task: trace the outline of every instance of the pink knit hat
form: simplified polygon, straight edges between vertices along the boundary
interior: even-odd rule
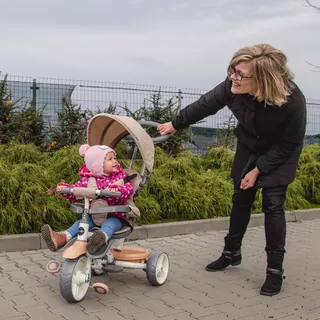
[[[85,144],[80,146],[79,150],[79,154],[83,157],[84,157],[85,163],[88,169],[94,174],[100,176],[104,175],[103,164],[104,166],[104,160],[106,156],[109,152],[115,152],[113,149],[105,145],[98,145],[90,146],[87,144]]]

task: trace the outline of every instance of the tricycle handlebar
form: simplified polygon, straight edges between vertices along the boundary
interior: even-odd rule
[[[72,194],[78,197],[85,197],[93,199],[93,198],[100,197],[120,197],[122,192],[118,191],[114,192],[106,189],[100,189],[102,190],[96,189],[79,187],[71,188],[67,187],[63,189],[56,192],[59,194]]]
[[[152,121],[143,120],[139,120],[139,124],[142,126],[148,127],[146,126],[153,127],[158,127],[160,124],[156,122]],[[166,134],[168,135],[165,135],[157,137],[153,137],[152,139],[154,144],[160,143],[166,141],[170,136],[170,134]]]

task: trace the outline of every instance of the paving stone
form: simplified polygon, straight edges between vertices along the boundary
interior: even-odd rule
[[[10,297],[21,295],[25,295],[26,292],[20,287],[22,287],[19,283],[15,282],[12,282],[8,285],[2,285],[0,288],[0,290],[4,293],[3,296],[7,299],[12,298]]]
[[[24,251],[26,252],[10,252],[6,253],[7,258],[11,260],[17,260],[24,259],[25,257],[24,255],[29,251]]]
[[[0,270],[4,273],[8,272],[9,271],[19,271],[19,267],[17,267],[17,265],[13,262],[8,261],[10,262],[6,263],[2,263],[0,266]]]
[[[23,256],[34,257],[40,256],[44,256],[43,252],[44,253],[42,250],[29,250],[27,251],[23,251],[22,254]]]
[[[192,300],[184,296],[183,298],[177,296],[176,294],[172,293],[164,293],[160,295],[159,294],[157,298],[160,300],[164,301],[167,305],[172,306],[174,306],[184,304],[187,302],[192,302]]]
[[[217,313],[213,315],[215,316],[210,315],[198,318],[200,320],[216,320],[214,319],[221,320],[232,320],[241,319],[241,320],[244,318],[238,318],[237,316],[227,315],[223,313]],[[256,320],[260,320],[264,318],[253,316],[256,317],[252,319]]]
[[[28,320],[31,318],[27,315],[23,315],[25,316],[21,316],[10,318],[7,319],[9,320]],[[61,320],[63,319],[58,319]],[[0,318],[1,320],[1,316]],[[56,318],[55,320],[57,320]]]
[[[23,312],[19,312],[15,307],[15,303],[8,299],[5,299],[0,296],[0,318],[1,320],[5,320],[16,317],[25,317],[26,315],[27,314]]]
[[[24,268],[22,267],[27,268],[30,266],[34,266],[37,265],[37,266],[39,265],[38,262],[35,262],[28,258],[22,257],[20,258],[22,259],[16,259],[15,261],[17,262],[18,266]]]
[[[41,282],[45,282],[53,278],[54,277],[56,276],[51,274],[49,274],[45,269],[44,272],[40,272],[30,276],[37,278],[36,279]]]
[[[128,315],[125,317],[126,319],[135,320],[159,320],[159,319],[163,320],[162,316],[161,318],[160,318],[154,315],[154,313],[150,311],[146,311],[148,312],[145,312],[133,315]]]
[[[27,267],[24,266],[24,270],[26,270],[27,274],[32,275],[34,274],[46,272],[46,270],[38,265],[31,265]]]
[[[197,319],[198,318],[204,317],[207,316],[213,316],[218,313],[219,313],[219,311],[216,306],[205,307],[199,306],[201,305],[196,302],[192,302],[194,303],[190,303],[182,305],[175,306],[175,308],[178,312],[178,310],[183,310],[191,314],[190,315],[190,316]]]
[[[11,301],[13,301],[15,305],[15,308],[19,310],[20,309],[27,307],[31,307],[39,305],[39,303],[33,296],[29,295],[21,295],[19,296],[15,296],[11,298]]]
[[[196,318],[191,317],[189,313],[188,312],[184,312],[180,313],[179,311],[179,313],[172,315],[166,316],[161,318],[161,320],[193,320]],[[212,316],[211,319],[213,319]]]
[[[141,292],[137,292],[133,294],[127,292],[122,295],[122,297],[126,298],[134,303],[142,302],[145,303],[151,302],[155,299],[145,294],[147,293]]]
[[[138,306],[133,304],[129,299],[122,299],[124,300],[116,301],[106,302],[107,304],[105,305],[112,307],[117,310],[119,314],[123,316],[135,314],[145,312],[150,310],[146,308],[138,307]],[[106,303],[101,301],[101,303],[105,304]]]
[[[142,303],[142,302],[137,303],[133,303],[140,308],[147,309],[153,312],[155,316],[160,317],[162,317],[180,312],[174,308],[169,306],[170,305],[165,304],[161,301],[157,299],[155,299],[151,302]]]
[[[12,261],[5,255],[1,256],[1,253],[0,256],[0,265],[9,263]]]
[[[38,302],[49,306],[51,312],[53,312],[53,313],[57,310],[68,308],[73,305],[71,305],[61,296],[60,292],[58,293],[53,292],[50,287],[35,287],[30,289],[30,291],[34,296],[34,297]]]
[[[80,306],[84,309],[87,314],[98,312],[102,312],[109,309],[108,305],[106,305],[95,299],[85,299],[79,303],[77,304]]]
[[[93,312],[89,315],[101,320],[122,320],[129,319],[119,314],[117,310],[113,308],[109,308],[103,311],[95,312]],[[144,320],[148,320],[148,318],[144,318]],[[131,317],[130,317],[130,319],[135,319]]]
[[[295,305],[294,308],[291,306],[286,307],[277,309],[277,311],[279,311],[283,313],[289,313],[293,312],[296,317],[300,317],[300,319],[312,319],[317,317],[320,318],[320,315],[319,310],[318,310],[315,308],[311,309],[307,308],[307,316],[306,313],[306,309],[304,306],[300,305]]]
[[[61,310],[61,316],[66,319],[69,320],[75,320],[73,319],[80,320],[96,320],[100,319],[98,318],[93,314],[89,314],[85,313],[85,310],[81,310],[81,308],[67,308],[69,309],[65,309]]]
[[[46,285],[46,284],[47,283],[38,281],[38,279],[34,277],[27,277],[29,278],[24,278],[18,279],[15,281],[16,283],[21,285],[21,289],[25,291],[26,291],[31,288],[38,287],[42,287]]]
[[[34,262],[41,262],[45,263],[46,261],[49,262],[48,259],[47,255],[40,251],[25,251],[24,253],[23,251],[24,258],[27,258],[33,261]]]
[[[22,269],[18,269],[17,271],[9,271],[3,272],[8,275],[9,278],[10,276],[10,279],[15,280],[26,278],[31,276],[29,275],[28,275],[26,271]]]
[[[6,286],[12,284],[12,280],[5,275],[3,274],[5,273],[0,272],[0,291],[2,286]]]

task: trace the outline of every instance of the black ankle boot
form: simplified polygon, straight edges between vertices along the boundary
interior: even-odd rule
[[[227,267],[230,265],[235,266],[240,264],[242,256],[241,257],[241,252],[240,250],[233,254],[231,251],[223,251],[221,257],[215,261],[214,261],[206,266],[206,270],[211,272],[218,271],[223,271]]]
[[[283,275],[284,270],[282,268],[282,270],[267,268],[267,274],[266,279],[260,291],[261,295],[272,296],[277,294],[280,293],[282,285],[283,279],[285,278]]]
[[[217,271],[221,271],[225,270],[225,268],[231,265],[234,266],[239,265],[241,262],[242,257],[240,247],[241,249],[241,243],[242,242],[237,239],[231,239],[227,236],[226,238],[225,236],[225,245],[224,249],[220,258],[214,261],[206,266],[206,271],[214,272]]]

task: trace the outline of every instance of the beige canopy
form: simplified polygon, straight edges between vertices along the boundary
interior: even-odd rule
[[[94,116],[89,122],[87,129],[87,139],[89,145],[107,145],[114,148],[120,140],[129,134],[133,138],[139,149],[141,155],[148,171],[151,172],[153,167],[154,159],[154,144],[151,138],[148,134],[137,121],[130,117],[102,113]]]

